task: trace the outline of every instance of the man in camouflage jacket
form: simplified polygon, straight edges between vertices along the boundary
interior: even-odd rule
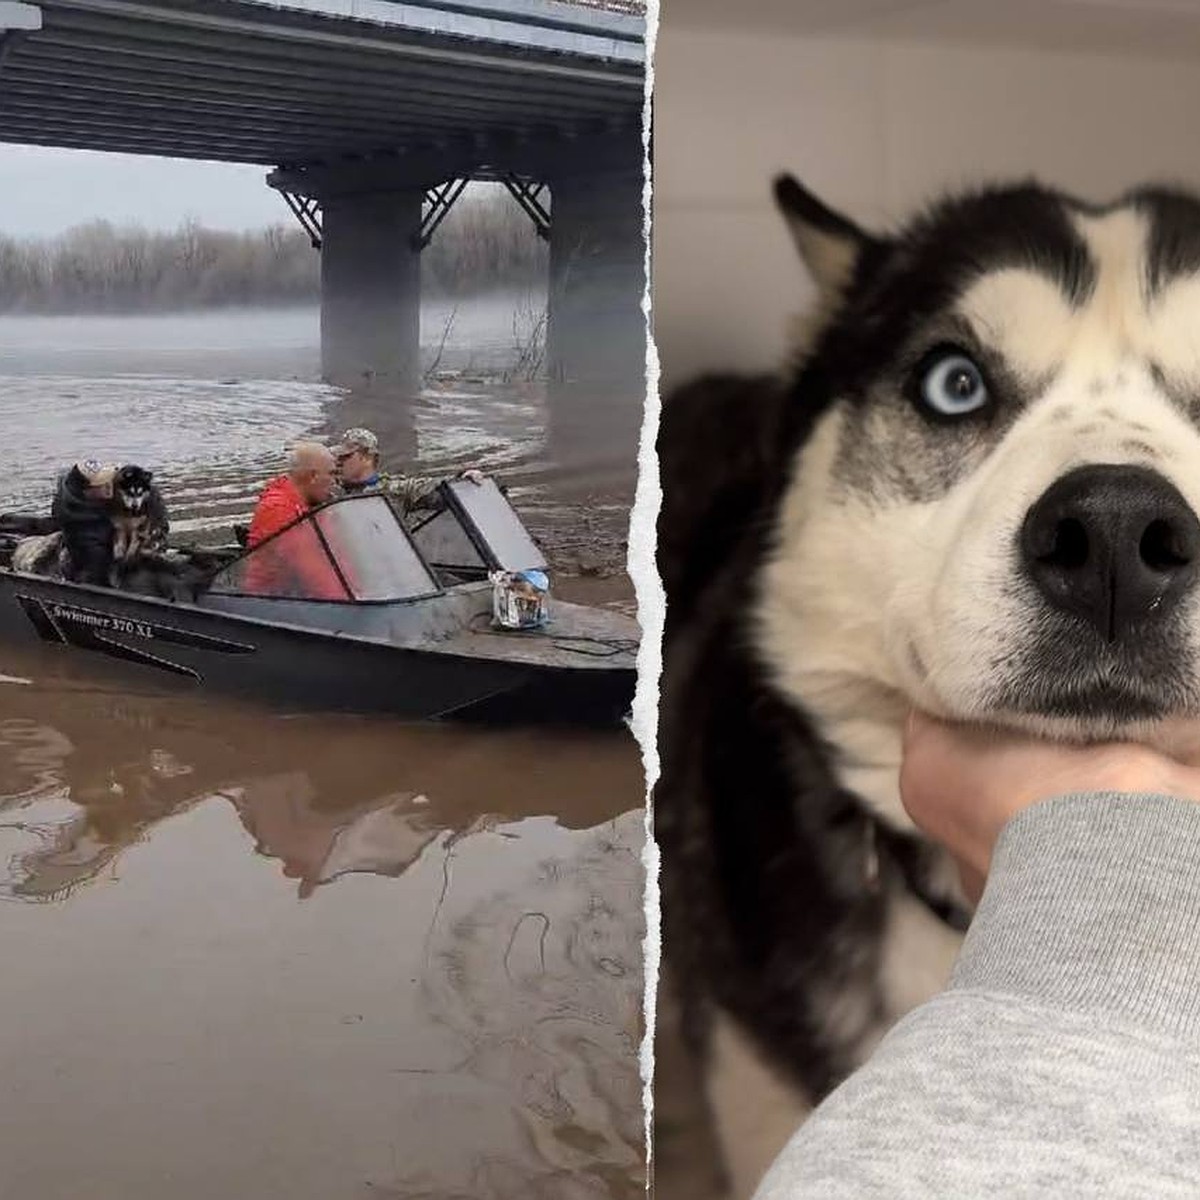
[[[405,513],[436,510],[440,505],[435,491],[442,480],[430,477],[392,475],[379,469],[380,457],[378,437],[371,431],[361,427],[347,430],[333,452],[338,463],[340,488],[343,494],[350,495],[366,492],[379,492],[386,495]],[[477,468],[466,468],[458,476],[479,484],[485,477]]]

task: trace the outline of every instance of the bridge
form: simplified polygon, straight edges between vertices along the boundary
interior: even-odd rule
[[[550,245],[547,365],[557,379],[608,378],[619,363],[632,364],[640,380],[644,341],[641,125],[644,80],[643,17],[629,0],[267,0],[0,0],[0,141],[47,146],[260,164],[320,250],[322,365],[326,379],[346,386],[381,379],[412,387],[419,367],[420,253],[468,180],[495,180],[506,186]]]

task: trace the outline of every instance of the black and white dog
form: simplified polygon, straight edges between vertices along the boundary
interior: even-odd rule
[[[60,479],[53,507],[53,516],[44,522],[52,531],[24,537],[14,548],[11,559],[12,569],[26,573],[48,575],[177,598],[176,565],[168,556],[169,519],[166,504],[149,471],[134,464],[104,471],[103,490],[95,485],[96,496],[89,495],[81,463]],[[28,529],[33,524],[27,519],[20,523]],[[92,478],[98,478],[102,469],[97,467]]]
[[[125,465],[116,472],[113,482],[113,495],[110,510],[113,529],[113,559],[116,566],[146,555],[160,554],[166,549],[169,532],[168,514],[161,492],[153,482],[153,473],[137,465]]]
[[[785,176],[775,193],[820,292],[793,365],[781,379],[705,378],[666,399],[659,441],[664,491],[658,554],[668,600],[655,823],[663,860],[664,955],[698,1054],[733,1193],[744,1198],[807,1110],[861,1062],[892,1023],[944,984],[968,916],[947,861],[915,833],[897,798],[901,730],[908,708],[1078,740],[1127,735],[1173,749],[1182,719],[1200,714],[1200,199],[1168,188],[1143,188],[1101,207],[1031,184],[986,189],[942,201],[894,235],[870,235]]]

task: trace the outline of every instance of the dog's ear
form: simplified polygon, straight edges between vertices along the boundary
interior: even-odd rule
[[[863,252],[875,240],[848,218],[830,208],[789,174],[780,174],[774,181],[774,195],[804,262],[814,279],[823,299],[830,299],[842,291],[851,278]]]

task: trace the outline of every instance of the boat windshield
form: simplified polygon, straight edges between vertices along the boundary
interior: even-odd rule
[[[414,529],[414,538],[426,560],[437,569],[467,576],[484,574],[493,570],[516,571],[547,568],[544,557],[504,494],[492,479],[477,484],[466,480],[447,481],[441,485],[442,510]]]
[[[391,506],[381,495],[365,495],[334,501],[255,547],[215,576],[210,592],[262,597],[349,602],[402,600],[433,594],[441,590]]]

